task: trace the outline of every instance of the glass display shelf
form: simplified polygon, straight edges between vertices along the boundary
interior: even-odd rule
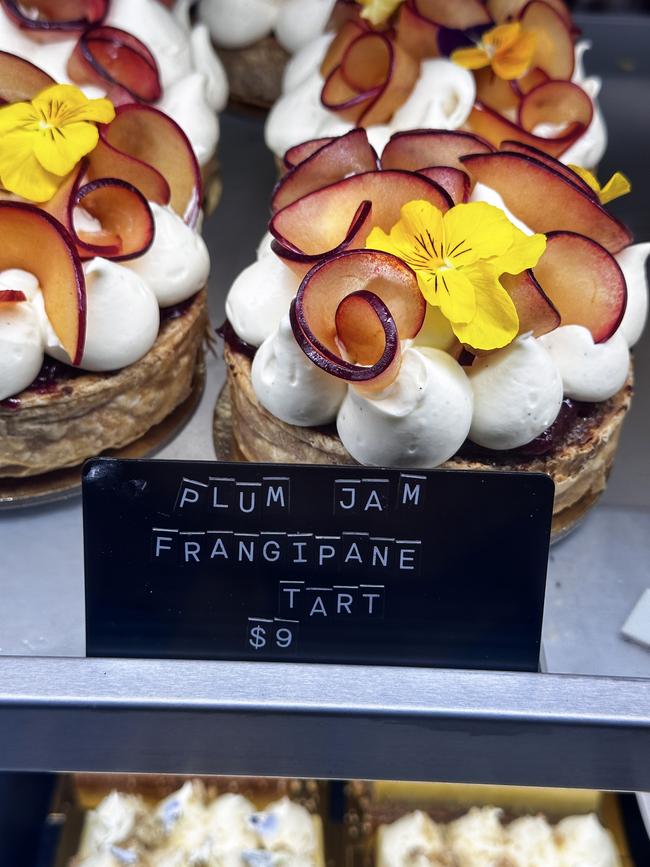
[[[81,504],[79,498],[39,507],[0,512],[0,545],[3,550],[0,615],[0,768],[20,770],[131,770],[197,773],[205,772],[464,780],[470,767],[475,781],[625,789],[650,789],[650,652],[621,638],[621,626],[650,580],[650,462],[647,455],[650,424],[650,338],[647,334],[635,353],[637,389],[608,489],[582,526],[551,550],[543,638],[545,675],[337,666],[85,659]],[[650,181],[645,150],[650,140],[650,113],[646,110],[650,65],[650,23],[644,19],[599,17],[580,21],[596,47],[586,65],[604,76],[602,103],[612,141],[599,172],[604,179],[617,168],[631,176],[634,195],[615,204],[614,210],[630,224],[638,240],[650,239]],[[262,116],[229,112],[221,118],[220,161],[225,184],[221,205],[204,226],[213,259],[210,302],[213,325],[222,322],[225,292],[238,272],[250,262],[265,227],[275,167],[264,145]],[[208,357],[206,388],[196,413],[178,437],[157,455],[162,458],[213,459],[211,415],[225,375],[221,359]]]

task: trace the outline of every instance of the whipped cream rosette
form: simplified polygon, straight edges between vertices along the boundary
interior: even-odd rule
[[[108,98],[88,98],[76,85],[56,83],[45,71],[17,56],[0,51],[0,229],[3,240],[0,257],[0,475],[24,475],[56,467],[58,459],[46,455],[59,442],[64,466],[96,452],[91,444],[80,457],[65,426],[93,413],[75,406],[75,397],[85,405],[86,391],[98,398],[103,385],[121,391],[113,373],[125,368],[123,396],[127,393],[126,379],[137,374],[137,364],[152,361],[170,341],[170,316],[160,309],[186,303],[188,314],[183,325],[174,324],[180,354],[187,351],[187,383],[179,383],[176,404],[186,395],[205,326],[205,286],[209,270],[209,256],[197,229],[202,199],[201,169],[189,140],[176,122],[157,108],[137,100],[115,106]],[[158,420],[157,409],[170,408],[162,398],[157,406],[152,392],[151,418]],[[97,421],[97,441],[116,435]],[[37,447],[35,441],[50,423],[48,446]],[[56,20],[56,28],[78,27],[80,19]],[[44,388],[42,368],[56,370]],[[120,443],[130,426],[120,424]],[[107,412],[112,402],[106,397],[101,405]],[[86,378],[81,374],[91,371],[101,376]],[[59,441],[53,415],[61,425]],[[76,4],[95,11],[97,4]]]
[[[339,134],[357,125],[367,129],[370,141],[380,152],[394,132],[417,128],[463,129],[478,134],[497,147],[511,139],[536,148],[565,162],[588,167],[596,166],[606,147],[605,127],[596,102],[600,79],[585,77],[581,59],[588,43],[578,41],[578,31],[563,0],[461,0],[451,3],[440,0],[340,0],[331,21],[332,30],[311,41],[292,58],[284,75],[283,95],[271,111],[266,130],[267,145],[278,155],[304,140]]]
[[[643,328],[648,299],[644,265],[649,245],[633,245],[629,230],[601,204],[615,190],[627,190],[625,178],[616,176],[603,192],[593,175],[574,171],[547,154],[517,142],[505,142],[499,150],[473,133],[423,129],[394,135],[378,159],[364,130],[356,129],[338,138],[306,143],[290,150],[284,159],[288,170],[273,192],[270,234],[260,248],[257,261],[239,276],[228,295],[226,311],[239,340],[257,348],[248,380],[258,405],[305,440],[299,429],[336,422],[340,444],[324,448],[335,459],[374,465],[434,467],[465,454],[523,456],[556,453],[577,415],[584,419],[589,402],[604,410],[610,400],[629,398],[630,347]],[[235,391],[244,380],[235,376],[231,384]]]

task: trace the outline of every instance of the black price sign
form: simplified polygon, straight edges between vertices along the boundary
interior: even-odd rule
[[[96,459],[85,465],[83,485],[86,586],[87,654],[93,656],[287,660],[528,670],[538,667],[554,483],[545,475],[452,471],[407,471],[346,467]]]

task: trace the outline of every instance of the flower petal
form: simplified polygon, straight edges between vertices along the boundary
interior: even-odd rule
[[[487,52],[482,48],[477,46],[455,49],[450,56],[450,60],[463,68],[470,70],[476,70],[490,66],[490,58]]]
[[[4,135],[0,152],[0,179],[5,189],[31,201],[38,202],[48,201],[55,193],[60,183],[61,179],[44,170],[34,155],[32,144],[32,137],[20,132]]]
[[[404,0],[360,0],[361,5],[364,7],[361,13],[362,18],[369,21],[373,26],[378,26],[384,23]]]
[[[516,337],[519,329],[519,321],[514,303],[506,291],[498,281],[494,268],[488,263],[479,263],[466,270],[475,292],[476,302],[476,314],[469,323],[452,322],[453,331],[461,342],[475,349],[490,350],[505,347]]]
[[[499,256],[491,258],[490,262],[495,268],[498,275],[503,273],[518,274],[536,265],[546,249],[546,236],[542,234],[527,235],[512,225],[512,243],[505,253]]]
[[[439,308],[428,304],[426,310],[425,319],[421,329],[414,340],[412,345],[431,347],[448,351],[457,343],[452,327]]]
[[[512,245],[512,225],[501,209],[483,202],[473,202],[457,205],[449,210],[443,218],[445,237],[445,257],[457,267],[464,267],[476,261],[502,255]]]
[[[31,127],[38,128],[39,117],[31,104],[27,102],[19,102],[12,104],[6,105],[0,108],[0,134]],[[3,142],[1,147],[5,148],[5,142]]]
[[[467,273],[453,268],[440,269],[434,277],[434,289],[436,301],[432,303],[440,307],[442,313],[452,324],[459,323],[469,323],[474,319],[477,313],[477,301],[475,288]]]
[[[60,128],[43,130],[33,139],[33,147],[36,157],[45,170],[61,176],[67,175],[75,167],[82,157],[89,153],[96,147],[99,135],[96,125],[82,121],[74,123],[69,123]]]
[[[495,52],[505,50],[514,45],[521,36],[521,25],[519,21],[515,21],[498,25],[482,34],[482,43],[487,47],[494,49]]]
[[[622,172],[615,172],[602,188],[599,194],[599,197],[602,204],[606,204],[611,201],[621,196],[628,194],[631,190],[631,184],[628,178]]]
[[[415,200],[404,205],[401,209],[399,222],[395,224],[388,235],[379,228],[374,228],[366,240],[366,248],[380,250],[396,255],[417,271],[423,269],[434,270],[440,263],[443,240],[443,216],[441,211],[433,205],[423,200]]]
[[[513,44],[501,50],[497,51],[492,61],[492,68],[498,77],[505,80],[514,80],[520,78],[530,69],[536,47],[536,36],[533,31],[523,32]]]
[[[35,97],[32,104],[38,112],[42,112],[53,124],[58,126],[83,120],[98,123],[109,123],[115,118],[115,110],[112,103],[106,99],[88,99],[80,89],[73,85],[59,84],[47,88]]]

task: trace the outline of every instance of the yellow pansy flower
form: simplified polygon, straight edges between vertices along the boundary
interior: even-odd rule
[[[490,66],[498,77],[505,80],[514,80],[520,78],[530,69],[535,51],[536,39],[534,31],[525,31],[519,22],[503,23],[485,32],[475,46],[455,49],[452,53],[450,59],[466,69],[477,70]]]
[[[582,167],[575,165],[569,164],[568,167],[581,177],[593,191],[597,194],[601,204],[606,204],[611,201],[628,193],[631,191],[631,184],[628,178],[622,173],[617,171],[610,178],[602,187],[593,173]]]
[[[358,0],[363,8],[361,13],[361,17],[367,20],[374,26],[378,26],[384,23],[394,12],[404,0]]]
[[[52,198],[64,179],[84,156],[96,147],[98,139],[97,123],[108,123],[115,118],[115,109],[108,99],[89,99],[74,85],[53,85],[40,92],[32,101],[10,104],[0,108],[0,180],[5,189],[33,202],[44,202]]]
[[[498,278],[504,273],[517,274],[536,265],[546,246],[546,238],[543,234],[526,235],[511,223],[501,209],[483,202],[456,205],[444,214],[428,201],[411,201],[402,207],[400,220],[388,234],[376,227],[370,232],[365,247],[395,254],[416,272],[420,289],[428,303],[440,310],[460,342],[478,350],[492,350],[508,345],[518,333],[519,321],[515,305]]]

